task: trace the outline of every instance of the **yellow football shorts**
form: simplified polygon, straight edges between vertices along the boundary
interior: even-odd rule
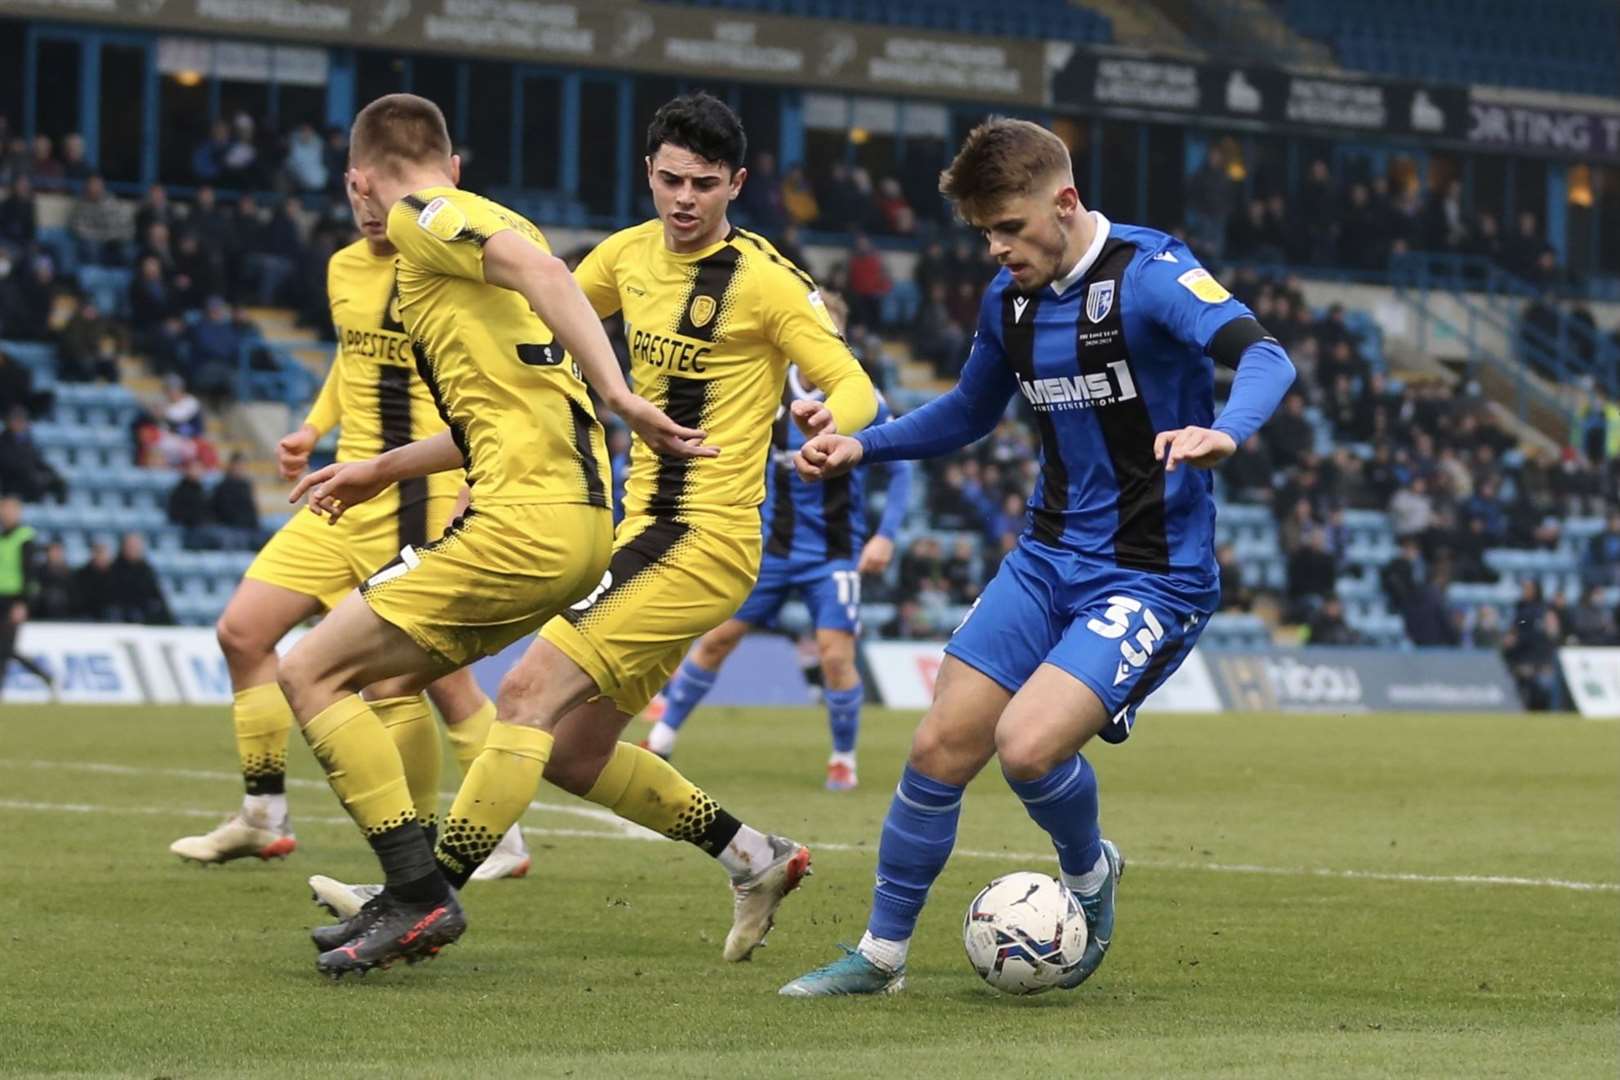
[[[675,520],[636,516],[627,518],[618,529],[609,566],[590,594],[544,625],[540,635],[561,650],[594,679],[602,694],[628,715],[639,713],[673,673],[693,641],[734,615],[753,588],[761,561],[760,531],[684,518]]]
[[[608,509],[581,504],[475,505],[455,520],[440,538],[421,547],[402,550],[394,562],[371,575],[359,588],[373,612],[411,637],[418,645],[458,667],[497,651],[534,630],[595,587],[606,570],[612,550],[612,517]]]
[[[400,514],[362,514],[363,507],[348,512],[334,524],[302,507],[262,548],[243,576],[316,598],[328,611],[370,575],[396,558],[405,543],[423,542],[441,535],[450,522],[457,499],[453,495],[427,498],[425,520],[402,526]],[[413,529],[421,529],[421,538],[413,540],[408,534]]]

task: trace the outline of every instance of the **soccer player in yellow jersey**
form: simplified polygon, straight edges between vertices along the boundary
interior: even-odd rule
[[[400,482],[331,529],[307,513],[294,516],[261,550],[216,625],[234,689],[232,717],[246,793],[240,810],[209,833],[181,838],[169,846],[174,854],[206,864],[246,857],[281,858],[296,849],[285,793],[287,741],[294,717],[276,681],[276,644],[290,629],[336,604],[366,576],[384,566],[405,546],[418,546],[441,534],[455,512],[463,478],[453,471]],[[393,249],[381,219],[350,199],[362,238],[335,253],[329,263],[327,289],[339,345],[328,376],[303,425],[280,440],[277,450],[282,477],[296,481],[316,443],[328,430],[341,425],[337,461],[359,460],[446,429],[415,366],[397,308]],[[398,747],[419,821],[428,824],[435,818],[441,749],[426,700],[385,685],[372,687],[372,704]],[[465,770],[480,750],[496,710],[465,669],[437,681],[426,691],[445,721],[455,753]],[[480,870],[480,877],[522,876],[529,859],[516,826]]]
[[[534,796],[541,777],[673,839],[687,840],[718,859],[731,877],[736,905],[723,956],[743,960],[761,943],[783,898],[809,870],[810,852],[801,845],[742,824],[658,756],[618,738],[625,726],[663,683],[692,641],[733,614],[754,585],[761,555],[760,505],[770,436],[791,355],[828,393],[823,402],[802,402],[795,417],[810,430],[854,432],[871,420],[877,407],[876,391],[832,325],[810,279],[756,235],[731,228],[726,211],[743,186],[745,138],[737,115],[715,98],[702,94],[675,99],[657,112],[647,136],[649,178],[660,219],[609,237],[575,273],[597,316],[625,312],[635,385],[680,424],[705,430],[723,447],[718,457],[677,459],[636,434],[624,510],[610,562],[587,595],[550,622],[501,686],[497,723],[445,819],[437,853],[439,868],[451,884],[462,883]],[[342,476],[357,465],[335,467],[313,490],[312,506],[333,496],[350,503],[367,488]],[[392,955],[363,938],[355,950],[365,956],[408,955],[414,944],[399,934]]]
[[[317,934],[322,971],[364,970],[402,955],[430,954],[459,936],[466,924],[458,903],[434,865],[432,847],[418,821],[404,764],[379,714],[359,691],[383,679],[421,686],[527,634],[595,586],[608,564],[612,535],[605,445],[584,380],[642,436],[670,456],[713,455],[701,431],[676,425],[656,407],[630,392],[600,323],[562,262],[550,254],[542,233],[520,215],[455,187],[460,171],[440,109],[421,97],[397,93],[374,101],[358,114],[350,138],[350,184],[396,248],[397,308],[415,365],[448,430],[341,469],[369,478],[359,503],[406,477],[465,469],[472,504],[436,541],[402,548],[394,562],[374,573],[293,648],[278,668],[278,682],[336,793],[369,840],[385,871],[386,889],[367,909],[367,933]],[[334,525],[348,514],[328,496],[318,501]]]

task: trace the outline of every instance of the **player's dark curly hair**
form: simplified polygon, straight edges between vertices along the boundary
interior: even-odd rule
[[[648,127],[645,153],[650,158],[655,156],[659,147],[666,143],[690,151],[706,161],[725,165],[735,171],[743,166],[747,149],[747,139],[740,119],[730,107],[707,92],[699,91],[674,98],[659,108]]]

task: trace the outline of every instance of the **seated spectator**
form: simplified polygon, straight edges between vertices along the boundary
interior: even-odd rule
[[[187,386],[196,393],[213,401],[233,397],[243,338],[230,308],[223,298],[216,296],[208,299],[201,318],[191,325],[186,333],[187,357]]]
[[[1408,637],[1415,646],[1455,647],[1460,641],[1458,630],[1450,616],[1444,592],[1450,580],[1442,569],[1435,572],[1432,581],[1418,586],[1401,611]]]
[[[342,207],[346,188],[346,175],[349,157],[348,148],[348,131],[346,127],[334,125],[328,128],[325,133],[323,151],[328,180],[327,192],[336,198],[338,206]]]
[[[1592,537],[1588,544],[1585,577],[1587,584],[1597,586],[1620,586],[1620,510],[1611,510],[1607,516],[1606,527],[1603,532]]]
[[[6,429],[0,433],[0,495],[13,495],[27,502],[38,502],[49,494],[58,502],[65,502],[67,491],[65,482],[45,458],[33,439],[30,419],[25,409],[17,407],[8,414]]]
[[[916,598],[928,592],[942,597],[948,592],[944,577],[943,556],[938,541],[931,536],[921,536],[901,556],[899,571],[899,582],[902,595]]]
[[[905,198],[897,179],[888,176],[878,184],[875,203],[884,232],[893,235],[910,235],[915,229],[915,213]]]
[[[199,462],[194,459],[185,464],[181,478],[171,490],[167,499],[167,517],[170,523],[182,527],[186,532],[186,548],[198,548],[212,546],[206,543],[194,543],[193,532],[211,523],[211,516],[208,494],[202,483],[203,470]]]
[[[236,453],[231,456],[225,475],[219,479],[209,497],[210,516],[218,526],[233,533],[231,547],[256,548],[263,542],[254,488],[246,473],[246,460],[244,454]]]
[[[819,203],[809,179],[802,166],[794,165],[787,170],[781,185],[783,207],[790,221],[802,226],[813,226],[818,222],[821,213]]]
[[[161,222],[153,222],[141,236],[137,260],[142,261],[149,257],[157,257],[167,276],[175,271],[175,253],[169,227]]]
[[[112,570],[113,558],[110,548],[103,540],[92,542],[90,559],[73,573],[71,584],[74,618],[99,622],[111,622],[121,620],[114,595]]]
[[[1307,625],[1305,642],[1313,646],[1351,646],[1364,644],[1364,638],[1346,622],[1342,600],[1336,594],[1325,597],[1317,610],[1311,617]]]
[[[1224,464],[1219,474],[1230,499],[1240,503],[1269,503],[1273,497],[1276,471],[1269,446],[1257,432],[1244,442],[1237,453]]]
[[[1435,522],[1434,500],[1429,493],[1427,481],[1421,476],[1414,476],[1406,486],[1398,490],[1390,501],[1389,512],[1392,529],[1397,539],[1416,538],[1420,539],[1426,535]]]
[[[62,176],[64,180],[73,183],[80,183],[89,179],[95,171],[87,158],[84,137],[77,133],[70,133],[64,137],[62,147]]]
[[[958,539],[954,544],[950,555],[943,564],[942,573],[950,602],[954,604],[970,604],[978,596],[980,584],[974,572],[974,543],[965,539]]]
[[[1572,644],[1583,646],[1607,646],[1620,644],[1620,635],[1610,613],[1602,605],[1599,587],[1589,585],[1583,590],[1579,602],[1571,609],[1568,631]]]
[[[231,145],[230,125],[222,118],[212,124],[208,138],[194,150],[191,161],[192,176],[200,184],[212,185],[224,182],[225,156]]]
[[[102,313],[92,300],[84,300],[78,306],[59,337],[58,378],[66,382],[81,382],[98,381],[115,383],[119,381],[118,363],[123,328]]]
[[[1483,531],[1491,545],[1500,544],[1507,534],[1506,508],[1500,497],[1500,486],[1495,479],[1487,479],[1463,502],[1462,511],[1465,518],[1479,520],[1483,525]]]
[[[295,190],[310,193],[324,190],[328,182],[328,176],[324,143],[311,124],[305,122],[299,124],[289,137],[284,169]]]
[[[51,337],[56,317],[58,301],[70,296],[74,290],[69,284],[60,279],[51,256],[41,254],[35,256],[23,272],[14,271],[9,278],[0,281],[0,325],[8,338],[25,341],[46,341]]]
[[[1502,643],[1503,633],[1500,616],[1496,607],[1486,604],[1475,609],[1473,620],[1468,632],[1467,642],[1472,648],[1487,649],[1499,649]]]
[[[1219,569],[1221,594],[1220,611],[1249,611],[1252,604],[1252,591],[1245,583],[1241,564],[1232,545],[1228,543],[1219,546],[1215,552]]]
[[[1417,592],[1417,588],[1427,577],[1427,566],[1416,538],[1409,536],[1401,541],[1400,553],[1388,561],[1379,572],[1379,588],[1383,588],[1383,597],[1394,613],[1403,610]]]
[[[1424,244],[1430,251],[1456,253],[1463,250],[1468,240],[1468,228],[1464,215],[1461,180],[1453,179],[1432,193],[1424,215]]]
[[[23,409],[30,418],[38,418],[46,414],[53,406],[54,394],[47,391],[37,391],[33,389],[33,374],[31,370],[0,349],[0,415],[8,415],[15,409]]]
[[[1534,281],[1538,275],[1537,263],[1547,245],[1540,231],[1537,216],[1533,211],[1524,210],[1519,213],[1515,229],[1504,241],[1502,247],[1502,264],[1509,272],[1528,281]]]
[[[284,291],[303,258],[304,248],[298,225],[292,216],[290,201],[282,200],[273,210],[268,219],[261,224],[252,238],[252,247],[246,257],[246,266],[254,285],[256,301],[261,306],[274,306],[287,299]],[[242,214],[245,221],[250,218],[250,211],[244,210]],[[243,203],[251,203],[245,197]]]
[[[1483,519],[1469,516],[1463,529],[1447,538],[1453,561],[1455,581],[1469,583],[1494,583],[1499,580],[1499,575],[1485,562],[1484,555],[1493,542],[1486,532]]]
[[[229,140],[222,154],[219,181],[223,186],[240,190],[252,190],[264,187],[258,148],[255,137],[256,127],[253,118],[245,112],[238,111],[231,122]]]
[[[137,234],[144,237],[148,235],[152,225],[160,223],[168,227],[172,235],[179,223],[179,218],[167,197],[166,189],[161,185],[153,184],[148,189],[141,203],[137,206],[135,214],[135,226]]]
[[[918,311],[910,343],[914,356],[929,363],[942,378],[954,378],[959,375],[966,358],[967,334],[951,317],[947,302],[948,290],[945,283],[937,281],[930,286]]]
[[[878,328],[881,324],[882,301],[892,289],[892,284],[881,257],[868,237],[857,234],[849,264],[848,299],[852,322],[868,328]]]
[[[1281,411],[1273,416],[1265,428],[1266,443],[1271,447],[1276,465],[1284,469],[1300,465],[1306,456],[1315,451],[1316,431],[1305,414],[1305,396],[1297,391],[1292,391],[1286,397]]]
[[[68,219],[68,228],[76,240],[80,259],[86,263],[111,266],[123,266],[129,262],[129,246],[134,238],[133,216],[123,201],[108,193],[101,177],[93,176],[85,181],[82,193],[74,203]]]
[[[27,174],[18,174],[12,180],[7,198],[0,202],[0,246],[10,247],[16,254],[29,249],[36,242],[38,227],[38,211],[32,183]]]
[[[146,557],[144,538],[140,533],[130,532],[123,535],[119,555],[110,568],[108,586],[111,591],[112,605],[118,621],[149,625],[172,625],[173,619],[159,585],[156,572]]]
[[[180,309],[186,311],[201,310],[209,296],[225,294],[227,284],[222,260],[218,252],[205,248],[193,232],[183,231],[175,245],[174,274],[172,281],[172,297]]]
[[[1300,546],[1288,556],[1286,592],[1291,622],[1306,622],[1318,601],[1335,593],[1337,581],[1337,563],[1327,546],[1326,534],[1318,528],[1309,532]]]
[[[76,618],[74,573],[67,561],[64,547],[61,542],[52,542],[46,547],[44,560],[38,570],[36,580],[37,590],[30,606],[31,618],[43,621],[66,621]]]
[[[158,410],[158,421],[143,426],[140,436],[142,463],[149,467],[183,467],[194,460],[207,468],[217,462],[217,454],[211,442],[204,437],[205,419],[201,402],[186,390],[184,382],[178,375],[168,375],[164,381],[164,399]]]
[[[62,163],[56,157],[52,140],[48,135],[38,134],[33,141],[32,157],[27,170],[33,180],[36,187],[49,190],[57,190],[62,187],[63,173]]]

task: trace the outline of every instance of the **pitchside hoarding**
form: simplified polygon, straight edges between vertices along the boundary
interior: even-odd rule
[[[1205,655],[1229,709],[1292,712],[1472,712],[1517,711],[1523,707],[1499,653],[1487,650],[1436,650],[1404,651],[1370,648],[1302,648],[1255,651],[1208,650]]]
[[[1559,657],[1565,681],[1577,710],[1587,718],[1620,719],[1620,648],[1581,647],[1559,649]]]

